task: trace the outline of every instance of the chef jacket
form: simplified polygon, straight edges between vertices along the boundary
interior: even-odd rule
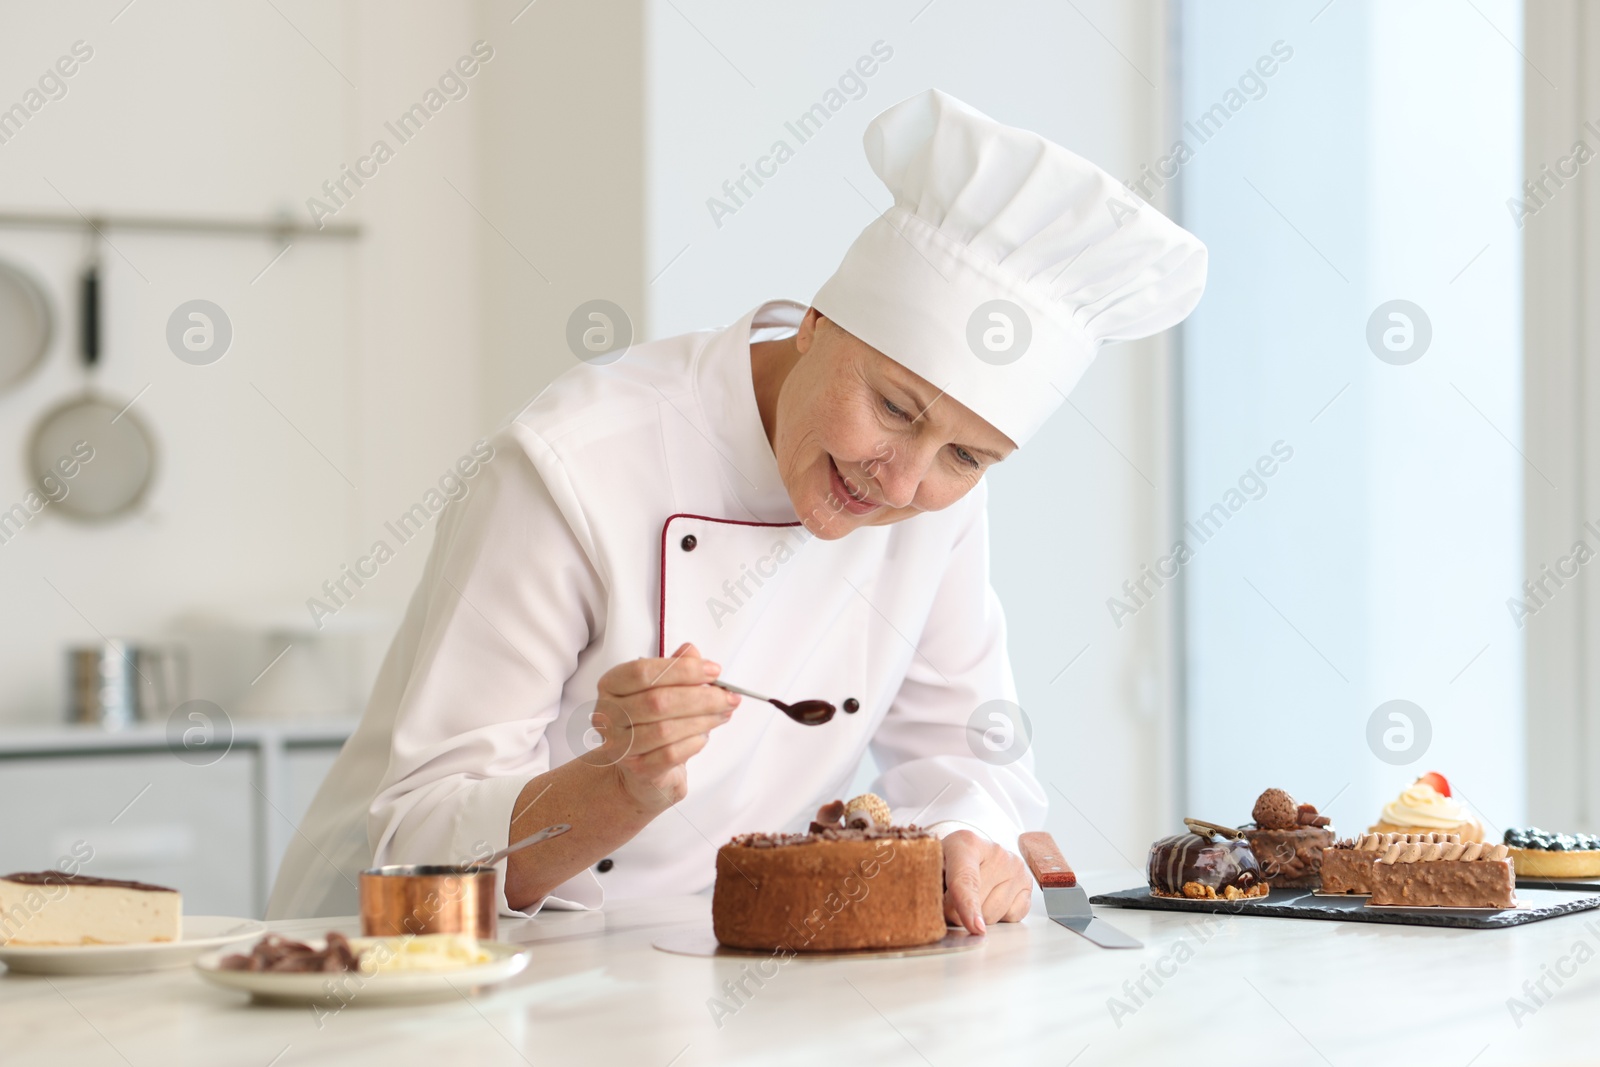
[[[985,483],[947,508],[828,541],[813,537],[798,523],[756,406],[750,343],[792,335],[807,309],[774,300],[727,327],[638,345],[612,364],[582,363],[558,378],[493,438],[494,456],[441,515],[426,570],[381,668],[363,718],[336,761],[287,851],[269,907],[271,917],[355,914],[357,874],[375,863],[465,863],[507,844],[514,804],[527,781],[582,754],[601,674],[632,658],[667,655],[687,640],[723,668],[722,678],[781,699],[859,703],[821,727],[800,725],[770,706],[747,698],[687,763],[688,795],[595,867],[578,873],[523,913],[498,900],[505,915],[531,914],[541,906],[598,909],[605,899],[698,893],[714,882],[716,848],[742,831],[804,830],[819,806],[846,794],[867,752],[881,771],[872,788],[889,802],[896,823],[914,821],[943,834],[965,826],[1013,850],[1019,832],[1041,826],[1047,803],[1027,753],[1007,764],[978,757],[990,720],[980,706],[1015,698],[1003,613],[989,580]]]

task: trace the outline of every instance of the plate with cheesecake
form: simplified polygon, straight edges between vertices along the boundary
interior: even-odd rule
[[[1405,788],[1366,831],[1339,838],[1329,819],[1277,787],[1262,792],[1248,822],[1236,827],[1186,818],[1186,832],[1153,843],[1147,865],[1147,886],[1091,898],[1093,904],[1154,909],[1245,913],[1297,918],[1481,928],[1515,925],[1600,906],[1600,886],[1561,886],[1519,878],[1521,846],[1553,845],[1575,857],[1588,850],[1519,831],[1504,843],[1485,842],[1482,823],[1452,799],[1447,779],[1430,771]],[[1572,843],[1584,847],[1592,841],[1580,838]]]
[[[132,973],[187,965],[206,952],[260,935],[266,928],[263,923],[247,918],[183,915],[181,893],[175,889],[139,882],[49,871],[15,873],[0,877],[0,959],[13,974],[76,975]]]

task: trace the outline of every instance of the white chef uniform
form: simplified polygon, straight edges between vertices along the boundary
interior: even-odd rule
[[[526,781],[581,754],[599,677],[616,664],[694,643],[734,683],[782,697],[859,704],[823,727],[806,727],[749,698],[687,764],[689,794],[601,864],[564,882],[541,905],[594,908],[609,898],[700,892],[712,884],[716,848],[739,831],[803,829],[818,806],[843,794],[868,750],[882,772],[872,788],[891,804],[895,821],[973,830],[1014,849],[1017,833],[1041,825],[1047,803],[1028,752],[1008,764],[982,758],[989,701],[1015,699],[1001,608],[989,583],[985,484],[944,510],[819,541],[798,525],[753,398],[750,343],[792,333],[805,307],[773,301],[726,328],[642,344],[609,365],[581,364],[560,377],[494,440],[495,456],[441,516],[425,574],[384,663],[363,720],[331,771],[287,853],[267,912],[271,917],[354,913],[357,871],[375,863],[464,862],[506,845],[515,802]],[[1022,445],[1068,392],[1102,340],[1144,336],[1182,319],[1198,299],[1205,275],[1204,246],[1087,162],[1029,132],[1006,127],[932,90],[891,107],[867,128],[867,155],[897,203],[864,231],[812,304],[840,326],[939,386]],[[1026,351],[976,354],[973,323],[1024,327]]]
[[[598,908],[605,897],[693,893],[712,884],[715,848],[737,832],[804,828],[818,806],[843,794],[869,745],[884,774],[874,786],[901,820],[972,827],[1013,848],[1019,831],[1040,825],[1047,804],[1028,755],[1002,766],[975,758],[967,721],[985,701],[1015,698],[1000,607],[990,586],[984,487],[941,512],[823,542],[798,526],[755,404],[748,343],[794,330],[805,306],[775,301],[726,328],[642,345],[611,366],[578,366],[494,439],[495,456],[474,479],[471,494],[442,513],[427,571],[383,666],[366,714],[327,778],[286,857],[272,902],[271,915],[346,914],[356,911],[355,874],[375,862],[459,862],[507,844],[513,804],[527,780],[574,758],[603,672],[631,658],[661,655],[690,640],[731,679],[759,691],[861,706],[821,727],[799,726],[770,706],[747,699],[688,764],[689,795],[615,852],[606,874],[587,870],[557,888],[546,903]]]

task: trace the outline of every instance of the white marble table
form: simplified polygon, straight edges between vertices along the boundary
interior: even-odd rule
[[[505,924],[501,938],[533,945],[533,963],[517,980],[473,999],[405,1007],[352,1006],[319,1021],[310,1008],[260,1008],[183,970],[129,977],[51,978],[0,975],[0,1064],[69,1067],[143,1065],[455,1064],[490,1065],[604,1063],[657,1067],[720,1063],[961,1065],[1001,1062],[1020,1064],[1344,1065],[1402,1063],[1412,1067],[1600,1062],[1600,910],[1504,930],[1467,931],[1250,917],[1213,918],[1100,908],[1100,914],[1147,943],[1143,951],[1104,951],[1046,920],[1038,898],[1027,922],[996,927],[977,951],[925,958],[848,962],[790,961],[719,1025],[708,1005],[752,960],[680,957],[651,949],[652,940],[685,924],[710,923],[707,897],[616,904],[601,913],[550,913]],[[351,922],[273,923],[290,935],[310,936]],[[1084,878],[1096,890],[1138,883],[1131,871]],[[1550,996],[1535,1004],[1523,983],[1542,980]],[[1521,998],[1532,1014],[1512,1015],[1511,997]]]

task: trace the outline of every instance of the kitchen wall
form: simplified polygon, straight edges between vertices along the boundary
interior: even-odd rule
[[[65,6],[6,5],[0,11],[0,97],[8,104],[78,39],[93,49],[60,99],[49,103],[0,149],[0,201],[7,210],[246,217],[283,213],[310,222],[305,202],[383,137],[397,150],[332,219],[366,227],[359,242],[295,239],[288,250],[266,238],[149,234],[109,229],[104,250],[105,342],[96,387],[127,401],[158,437],[160,464],[149,500],[136,516],[93,527],[62,521],[48,509],[0,549],[0,599],[10,607],[0,622],[0,720],[50,722],[60,715],[62,646],[106,635],[181,635],[201,646],[197,692],[231,710],[289,712],[349,710],[421,566],[426,540],[403,549],[324,631],[354,635],[365,656],[350,670],[345,647],[307,644],[307,600],[382,534],[382,521],[414,503],[483,429],[479,250],[483,224],[466,201],[479,198],[482,92],[452,101],[405,145],[384,129],[481,37],[476,6],[416,4],[136,4]],[[75,281],[85,244],[76,232],[0,229],[0,256],[30,264],[51,290],[61,327],[43,370],[0,399],[0,497],[8,505],[24,493],[23,444],[41,410],[82,388],[75,356]],[[234,324],[231,350],[210,367],[182,364],[165,346],[166,317],[179,303],[199,296],[219,303]],[[273,702],[271,686],[297,675],[306,681],[289,709]],[[291,641],[296,647],[254,688],[249,681]],[[272,640],[247,635],[268,626],[281,632]]]
[[[240,215],[306,214],[305,201],[359,156],[478,39],[494,56],[334,217],[364,226],[360,242],[296,241],[284,256],[270,240],[118,235],[106,253],[109,333],[100,387],[129,399],[161,438],[162,466],[151,502],[137,517],[92,529],[43,516],[0,550],[0,722],[49,722],[60,714],[60,647],[101,634],[186,634],[213,652],[200,693],[231,709],[335,712],[358,704],[425,557],[427,537],[403,548],[311,644],[304,601],[383,534],[383,522],[417,501],[456,456],[566,366],[565,319],[581,301],[605,297],[627,309],[641,338],[728,322],[769,296],[807,300],[887,197],[861,156],[860,131],[877,110],[933,84],[1127,175],[1159,154],[1167,73],[1161,3],[930,3],[777,5],[496,0],[462,4],[278,1],[275,5],[108,3],[69,9],[0,4],[0,99],[8,100],[77,39],[92,42],[96,56],[0,155],[0,205],[25,208]],[[1052,804],[1051,825],[1080,866],[1122,865],[1171,822],[1163,603],[1117,630],[1103,601],[1154,555],[1173,475],[1163,391],[1168,351],[1153,341],[1108,350],[1050,426],[992,477],[995,580],[1008,611],[1020,693]],[[705,204],[880,41],[878,71],[757,195],[718,225]],[[209,368],[181,364],[164,347],[166,315],[192,296],[219,302],[235,323],[234,349]],[[16,457],[38,412],[79,387],[68,336],[61,337],[45,370],[0,399],[0,451]],[[59,301],[68,295],[83,248],[75,235],[0,229],[0,255],[33,263]],[[23,493],[20,462],[0,462],[0,501]],[[278,635],[223,641],[215,623]],[[292,686],[328,695],[320,709],[284,695]],[[255,685],[250,681],[285,645],[292,650]]]

